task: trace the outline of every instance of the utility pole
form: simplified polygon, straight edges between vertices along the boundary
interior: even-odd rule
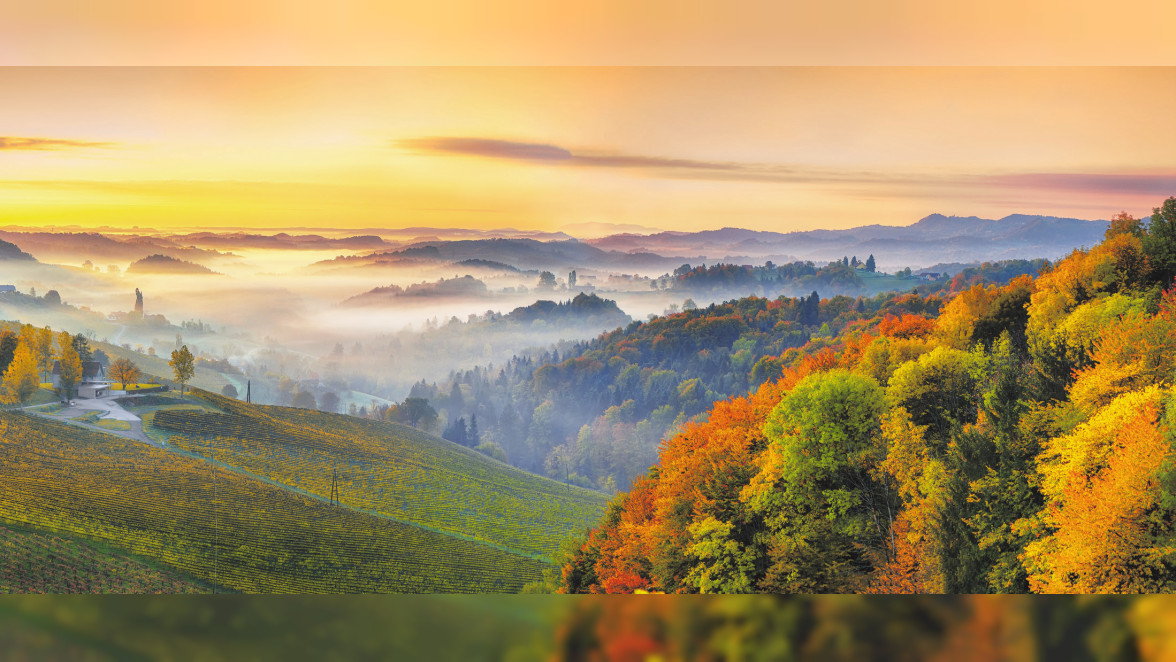
[[[330,499],[333,505],[339,505],[338,473],[336,467],[333,466],[332,471],[332,477]]]
[[[211,453],[213,461],[211,465],[213,482],[214,534],[214,577],[213,592],[216,593],[217,589],[219,562],[219,508],[217,502],[217,487],[215,457],[215,440]]]

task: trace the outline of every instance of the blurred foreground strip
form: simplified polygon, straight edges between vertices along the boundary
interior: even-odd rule
[[[890,660],[964,662],[997,660],[1010,661],[1053,661],[1176,660],[1176,600],[1168,596],[1034,596],[1012,595],[936,596],[676,596],[642,595],[638,596],[588,596],[576,602],[570,616],[559,629],[554,659],[564,661],[637,662],[687,660],[883,661]]]

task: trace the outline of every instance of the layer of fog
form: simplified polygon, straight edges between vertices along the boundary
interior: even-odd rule
[[[515,272],[440,264],[351,269],[324,269],[310,265],[348,253],[299,250],[235,250],[238,258],[209,265],[222,275],[128,273],[130,263],[83,267],[85,252],[73,256],[72,264],[4,263],[0,266],[0,284],[14,284],[21,293],[35,292],[40,299],[53,289],[67,305],[58,307],[21,297],[20,305],[0,300],[0,317],[68,331],[166,357],[179,341],[211,359],[225,359],[261,382],[253,395],[279,402],[273,386],[284,377],[296,381],[331,380],[341,389],[355,389],[387,400],[403,400],[414,381],[438,381],[454,370],[503,362],[530,349],[540,352],[561,341],[587,340],[609,329],[599,325],[565,325],[550,327],[542,323],[502,327],[475,323],[539,300],[567,301],[579,290],[566,288],[567,274],[561,274],[555,289],[539,289],[537,272]],[[414,284],[458,277],[471,274],[487,285],[483,295],[458,297],[405,296],[389,298],[370,305],[347,305],[346,300],[378,287],[395,285],[406,288]],[[635,319],[661,313],[681,299],[672,293],[650,291],[646,280],[619,281],[629,292],[602,291]],[[128,316],[134,309],[136,288],[144,295],[143,320]],[[337,353],[341,346],[349,357],[361,351],[363,361],[339,361]],[[588,271],[583,276],[603,283],[609,274]],[[448,349],[439,350],[430,340],[447,337]]]

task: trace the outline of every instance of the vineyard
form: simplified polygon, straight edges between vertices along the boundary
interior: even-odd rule
[[[542,573],[544,563],[484,545],[336,506],[186,455],[20,413],[0,412],[0,519],[53,531],[60,535],[108,542],[134,555],[177,570],[202,582],[229,590],[254,593],[515,592]]]
[[[600,519],[608,499],[603,494],[541,478],[492,460],[481,454],[405,426],[293,408],[263,407],[249,405],[208,393],[198,395],[221,412],[188,409],[155,411],[148,432],[161,432],[170,445],[204,457],[215,456],[216,460],[348,506],[441,531],[479,540],[528,555],[551,557],[569,535],[582,531]]]
[[[95,545],[54,535],[17,529],[0,524],[0,593],[8,594],[15,593],[128,593],[133,594],[210,592],[208,588],[181,578],[172,572],[162,571],[120,554],[104,551]]]

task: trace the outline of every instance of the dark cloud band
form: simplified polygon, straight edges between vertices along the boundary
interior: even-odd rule
[[[34,137],[22,137],[0,136],[0,150],[12,150],[45,151],[82,148],[101,148],[112,147],[114,143]]]
[[[646,174],[669,179],[694,179],[698,180],[864,186],[874,190],[891,188],[905,196],[920,190],[925,192],[974,189],[978,187],[1140,195],[1170,195],[1176,191],[1176,173],[1029,173],[923,176],[907,173],[860,172],[790,165],[697,160],[598,152],[575,153],[558,145],[473,137],[424,137],[393,141],[393,146],[418,153],[476,157],[572,167],[641,170]]]

